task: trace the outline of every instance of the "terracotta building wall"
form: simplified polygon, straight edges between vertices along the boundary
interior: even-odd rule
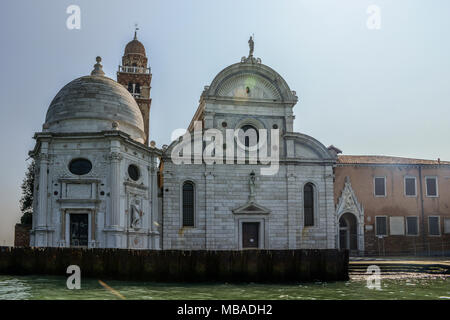
[[[450,219],[450,165],[409,165],[339,164],[335,169],[335,202],[337,203],[344,186],[345,177],[349,176],[352,187],[359,201],[364,206],[364,238],[365,254],[430,254],[437,255],[445,252],[450,253],[450,234],[445,232],[444,227],[445,219]],[[418,216],[419,232],[417,236],[407,235],[405,229],[405,235],[390,235],[389,218],[396,217]],[[375,233],[375,216],[388,216],[387,225],[388,235],[382,238],[377,237]],[[438,176],[438,197],[427,197],[426,193],[425,176]],[[375,176],[386,176],[386,197],[374,197],[374,180]],[[405,196],[404,181],[404,176],[416,177],[416,197]],[[440,236],[429,235],[428,226],[428,216],[440,216]],[[422,179],[422,191],[420,187],[420,175]],[[423,201],[423,214],[422,211],[422,199]]]

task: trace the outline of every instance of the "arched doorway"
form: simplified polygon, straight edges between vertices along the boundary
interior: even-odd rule
[[[358,251],[358,237],[357,224],[357,220],[354,214],[347,212],[342,215],[339,220],[339,244],[341,249],[348,249],[352,251]]]

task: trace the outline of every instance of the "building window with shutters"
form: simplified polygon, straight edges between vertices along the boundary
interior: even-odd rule
[[[314,193],[315,189],[313,184],[311,183],[307,183],[304,187],[304,194],[303,192],[304,200],[304,225],[305,227],[310,226],[314,226],[314,208],[315,204],[314,203],[315,197]]]
[[[416,189],[416,178],[414,177],[408,177],[408,176],[404,178],[404,180],[405,196],[410,197],[416,197],[417,194]]]
[[[195,201],[194,196],[194,192],[195,188],[194,183],[190,181],[183,182],[182,191],[182,223],[183,227],[194,227],[195,211],[194,203]]]
[[[377,237],[378,236],[387,236],[387,217],[385,216],[376,216],[376,224],[375,229]]]
[[[428,227],[429,235],[434,236],[439,236],[440,234],[440,217],[438,216],[429,216],[428,219]]]
[[[406,231],[408,236],[416,236],[419,234],[418,225],[418,217],[414,216],[415,217],[406,217]]]
[[[375,197],[386,197],[386,177],[374,177],[374,193]]]
[[[427,177],[425,178],[426,184],[426,196],[429,197],[438,197],[438,188],[437,177]]]

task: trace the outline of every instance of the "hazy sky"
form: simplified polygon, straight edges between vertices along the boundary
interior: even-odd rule
[[[96,56],[100,54],[106,75],[114,79],[126,43],[132,39],[134,24],[139,23],[138,39],[145,45],[152,73],[150,136],[159,146],[169,143],[173,129],[187,127],[198,105],[198,101],[204,86],[209,84],[216,74],[248,53],[248,36],[255,33],[255,56],[280,73],[300,98],[295,109],[295,130],[313,136],[326,145],[334,144],[348,154],[374,154],[450,160],[450,58],[450,1],[396,0],[312,0],[274,1],[186,0],[182,1],[42,0],[1,0],[0,4],[1,66],[0,91],[1,95],[0,140],[1,151],[0,244],[13,245],[13,227],[20,217],[19,209],[20,187],[26,166],[27,152],[34,146],[33,133],[41,130],[49,103],[63,85],[76,78],[90,73]],[[67,8],[71,3],[81,7],[81,30],[70,30],[66,28]],[[381,30],[371,30],[366,26],[368,5],[377,5],[381,10]]]

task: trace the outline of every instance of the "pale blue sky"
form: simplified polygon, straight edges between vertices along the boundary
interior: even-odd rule
[[[450,2],[445,0],[424,1],[420,0],[322,0],[264,1],[196,0],[186,1],[38,0],[2,0],[0,4],[1,76],[0,80],[1,110],[0,124],[1,170],[0,244],[12,244],[14,223],[19,219],[20,184],[26,167],[27,152],[33,147],[33,133],[40,130],[49,104],[60,88],[73,79],[90,73],[97,55],[102,56],[105,73],[114,79],[125,45],[132,37],[135,22],[140,26],[138,37],[146,47],[153,76],[152,84],[151,137],[159,145],[168,144],[173,129],[187,127],[196,108],[204,85],[208,85],[219,71],[248,54],[248,36],[255,33],[255,55],[282,75],[299,97],[299,102],[295,108],[295,130],[313,136],[326,145],[334,144],[348,154],[376,154],[449,160],[450,116]],[[81,7],[81,30],[67,30],[66,25],[66,9],[71,3]],[[367,7],[373,3],[381,8],[381,30],[370,30],[366,27]]]

